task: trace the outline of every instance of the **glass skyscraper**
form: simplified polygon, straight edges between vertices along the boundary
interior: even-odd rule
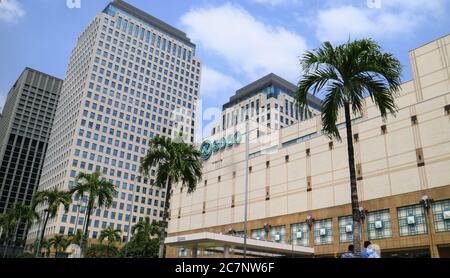
[[[80,172],[101,172],[103,177],[113,182],[117,190],[112,206],[107,209],[96,208],[91,217],[89,237],[97,238],[102,230],[109,226],[122,230],[122,235],[127,241],[131,226],[148,216],[152,219],[162,220],[165,190],[153,186],[155,171],[151,171],[151,177],[145,178],[139,175],[139,163],[146,153],[149,138],[157,135],[169,137],[182,131],[188,142],[193,142],[195,133],[195,113],[199,90],[201,63],[195,56],[195,46],[183,32],[122,1],[113,1],[100,13],[93,20],[79,37],[70,59],[52,132],[40,183],[39,190],[55,188],[68,190],[73,186],[76,175]],[[65,234],[73,233],[85,225],[85,204],[81,198],[74,201],[67,213],[61,210],[55,218],[49,221],[45,231],[45,237],[58,233]],[[35,223],[29,232],[28,244],[32,244],[39,233],[39,224]],[[41,212],[46,207],[40,207]]]
[[[0,214],[4,213],[18,202],[28,205],[32,202],[32,196],[38,186],[48,143],[62,85],[62,80],[30,68],[26,67],[9,92],[7,98],[5,106],[0,117]],[[26,227],[23,223],[18,230],[17,239],[21,240],[26,234]]]

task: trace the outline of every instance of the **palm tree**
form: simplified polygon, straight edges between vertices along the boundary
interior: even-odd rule
[[[150,221],[149,217],[144,218],[146,219],[140,221],[132,227],[131,231],[133,235],[130,241],[125,245],[124,250],[124,257],[143,258],[151,258],[158,257],[158,251],[160,243],[159,237],[161,236],[163,228],[165,227],[163,221]]]
[[[49,219],[55,217],[59,209],[60,205],[64,205],[63,206],[66,212],[69,208],[70,204],[72,201],[72,196],[70,192],[66,191],[61,191],[55,188],[41,191],[36,192],[33,196],[32,206],[34,210],[39,205],[43,205],[47,206],[44,212],[45,218],[37,248],[36,252],[38,257],[40,253],[40,246],[43,241],[44,237],[45,230]]]
[[[322,103],[323,110],[321,115],[323,132],[331,138],[341,139],[336,123],[340,110],[344,109],[347,140],[351,194],[351,203],[354,229],[353,240],[356,256],[360,254],[360,216],[356,182],[351,115],[362,115],[366,96],[370,97],[379,110],[384,120],[389,112],[395,115],[397,107],[394,101],[396,95],[400,90],[401,63],[391,54],[385,53],[377,43],[370,39],[354,40],[334,48],[330,42],[325,42],[320,48],[306,52],[300,60],[304,71],[303,77],[299,82],[299,87],[295,96],[297,105],[301,112],[308,111],[307,93],[311,93],[314,95],[320,92],[324,92],[324,99]]]
[[[111,245],[112,245],[116,242],[120,242],[121,240],[121,230],[119,229],[115,229],[111,227],[107,227],[107,228],[101,231],[99,239],[101,241],[103,241],[106,237],[108,241],[107,245],[106,256],[109,257],[109,252]]]
[[[76,178],[76,185],[71,191],[72,194],[77,194],[82,197],[86,194],[88,195],[87,208],[87,215],[86,224],[84,228],[84,232],[81,249],[83,250],[85,245],[87,241],[89,229],[90,221],[90,217],[96,205],[99,208],[105,207],[106,208],[111,206],[113,200],[114,194],[116,191],[114,184],[104,179],[100,178],[101,175],[100,172],[95,172],[91,174],[80,172]]]
[[[52,245],[51,241],[44,238],[41,244],[40,243],[40,247],[44,248],[46,251],[44,255],[44,257],[49,258],[50,256]],[[40,249],[38,246],[38,250],[40,251]]]
[[[52,245],[55,250],[55,258],[57,257],[59,253],[64,252],[64,251],[70,243],[70,241],[63,236],[65,235],[59,234],[58,234],[53,237],[54,238],[49,239],[49,246],[51,249]]]
[[[4,247],[3,258],[5,258],[7,254],[8,247],[11,241],[12,236],[16,227],[17,219],[11,209],[8,209],[6,213],[2,215],[0,215],[0,224],[1,234],[4,235]]]
[[[34,220],[38,219],[39,217],[38,213],[31,207],[33,206],[26,205],[21,202],[17,202],[14,207],[12,211],[13,214],[17,221],[15,230],[14,235],[14,245],[18,239],[17,240],[17,236],[19,229],[20,225],[24,223],[26,228],[27,227],[32,224]]]
[[[190,144],[185,143],[182,139],[181,134],[177,140],[170,140],[172,139],[157,136],[149,140],[149,148],[146,155],[142,161],[140,167],[140,172],[145,176],[149,176],[151,167],[156,167],[157,174],[155,184],[157,187],[166,188],[166,193],[164,207],[163,223],[167,226],[167,220],[169,216],[169,203],[172,190],[172,185],[176,185],[180,183],[182,187],[187,187],[187,192],[192,193],[196,188],[197,184],[201,178],[202,174],[202,166],[201,153],[197,148]],[[160,253],[160,257],[164,257],[164,239],[166,235],[165,231],[161,234]]]
[[[159,237],[161,236],[161,230],[164,226],[164,225],[161,220],[157,222],[153,221],[151,222],[149,217],[145,217],[145,219],[140,221],[135,225],[132,227],[131,231],[135,238],[143,240],[147,240],[152,238],[156,236]]]
[[[68,238],[71,244],[75,244],[79,245],[81,241],[83,236],[83,232],[79,229],[78,228],[75,234],[70,234],[69,233]]]

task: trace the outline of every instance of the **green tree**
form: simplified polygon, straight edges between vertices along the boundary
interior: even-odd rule
[[[55,251],[55,258],[59,256],[58,255],[64,252],[66,252],[65,251],[70,243],[70,241],[62,235],[60,234],[56,234],[54,237],[48,240],[50,248],[53,247]]]
[[[40,247],[45,249],[46,250],[44,254],[44,257],[49,258],[51,253],[52,245],[51,241],[44,238],[41,244],[40,243]],[[38,248],[38,249],[40,253],[40,248]]]
[[[107,228],[101,231],[100,235],[99,240],[102,241],[105,239],[107,239],[108,243],[107,241],[106,257],[109,257],[109,252],[111,248],[112,245],[113,247],[115,243],[121,241],[121,230],[119,229],[115,229],[111,227],[107,227]]]
[[[353,241],[356,256],[360,255],[360,222],[361,214],[359,210],[359,205],[356,182],[351,115],[362,115],[366,97],[370,97],[378,108],[382,117],[386,118],[389,112],[395,115],[397,109],[394,99],[400,89],[401,79],[401,63],[391,54],[385,53],[377,43],[370,39],[363,39],[345,43],[334,48],[330,42],[325,42],[320,48],[306,52],[301,59],[304,74],[298,85],[298,90],[295,96],[297,105],[302,113],[308,111],[307,93],[311,93],[314,95],[320,92],[324,94],[321,117],[323,132],[331,138],[335,138],[340,141],[341,136],[337,127],[339,112],[343,107],[345,119],[348,155],[353,223],[354,228]]]
[[[39,218],[39,216],[32,206],[26,205],[21,202],[17,202],[14,207],[12,211],[13,214],[16,220],[16,225],[14,234],[14,238],[13,242],[16,246],[19,239],[18,238],[18,232],[21,224],[25,224],[25,231],[33,222],[33,221]]]
[[[90,220],[91,215],[94,210],[94,207],[103,208],[107,208],[111,206],[116,189],[113,183],[102,178],[100,172],[95,172],[91,174],[80,172],[77,176],[75,181],[76,185],[71,190],[71,194],[78,194],[81,198],[86,194],[88,198],[87,203],[87,216],[82,243],[80,247],[83,250],[85,246],[88,239]]]
[[[155,167],[157,172],[155,184],[157,187],[166,188],[166,193],[164,205],[164,210],[163,221],[167,227],[167,220],[169,216],[169,203],[173,185],[175,186],[180,183],[182,187],[187,187],[187,192],[192,193],[196,188],[197,184],[201,178],[202,174],[202,166],[201,153],[194,145],[185,143],[180,136],[174,140],[167,138],[157,136],[149,140],[149,147],[146,155],[142,161],[140,167],[140,171],[144,176],[148,176],[152,167]],[[165,253],[164,246],[164,240],[166,235],[164,230],[160,237],[160,257],[164,257]]]
[[[39,204],[47,207],[43,210],[45,218],[38,243],[37,251],[36,249],[37,254],[40,254],[41,250],[40,249],[41,243],[43,242],[45,230],[49,219],[55,217],[61,204],[67,212],[72,201],[72,194],[67,191],[61,191],[56,188],[52,188],[54,189],[40,191],[36,192],[33,196],[32,206],[34,211]]]
[[[12,209],[8,209],[6,213],[1,215],[0,216],[0,228],[2,241],[4,244],[4,250],[3,257],[4,259],[7,255],[8,246],[11,244],[17,221],[16,215],[13,213]]]
[[[112,246],[108,249],[107,245],[99,244],[92,244],[86,248],[85,253],[85,257],[90,258],[104,258],[108,257],[111,258],[115,258],[120,257],[120,253],[119,249],[115,246]]]
[[[160,237],[165,226],[164,221],[150,221],[149,217],[144,218],[146,219],[140,221],[132,227],[131,232],[133,236],[129,242],[125,246],[122,251],[125,257],[140,258],[157,258],[160,242]]]

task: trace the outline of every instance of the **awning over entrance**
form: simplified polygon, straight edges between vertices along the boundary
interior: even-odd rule
[[[192,234],[168,237],[165,240],[165,244],[172,247],[182,247],[194,250],[196,251],[192,253],[195,257],[199,248],[206,249],[221,247],[224,247],[224,256],[228,257],[230,247],[240,253],[244,250],[244,237],[206,232]],[[252,239],[247,237],[247,246],[246,248],[249,253],[264,253],[270,256],[276,255],[283,256],[293,256],[300,257],[311,256],[314,252],[314,248],[281,243]]]

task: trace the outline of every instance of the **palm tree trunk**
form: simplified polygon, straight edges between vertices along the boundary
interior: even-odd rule
[[[37,249],[38,257],[40,256],[41,250],[41,245],[43,241],[44,237],[45,229],[49,218],[50,212],[48,210],[44,210],[44,211],[46,214],[44,224],[42,229],[41,232],[40,238]]]
[[[84,235],[83,237],[81,249],[83,253],[85,248],[86,247],[88,238],[89,230],[90,218],[93,205],[90,201],[88,204],[87,212],[87,216],[86,219]]]
[[[21,221],[21,218],[19,218],[17,223],[15,229],[13,240],[13,248],[15,249],[16,244],[17,240],[17,236]]]
[[[349,169],[350,176],[351,196],[351,201],[353,221],[353,237],[354,253],[356,257],[360,256],[361,249],[360,240],[360,217],[359,204],[357,190],[356,173],[355,169],[353,141],[352,126],[350,106],[349,102],[345,101],[344,104],[345,115],[347,136],[347,141]]]
[[[166,183],[166,195],[165,199],[164,208],[163,221],[166,227],[167,220],[168,220],[168,216],[170,204],[169,204],[171,193],[171,183],[169,178]],[[164,229],[161,234],[160,239],[160,243],[159,258],[165,258],[165,247],[164,243],[166,236],[166,228],[165,226]]]
[[[5,236],[5,245],[4,249],[3,258],[6,258],[7,252],[9,245],[9,233],[10,232],[6,231]]]

